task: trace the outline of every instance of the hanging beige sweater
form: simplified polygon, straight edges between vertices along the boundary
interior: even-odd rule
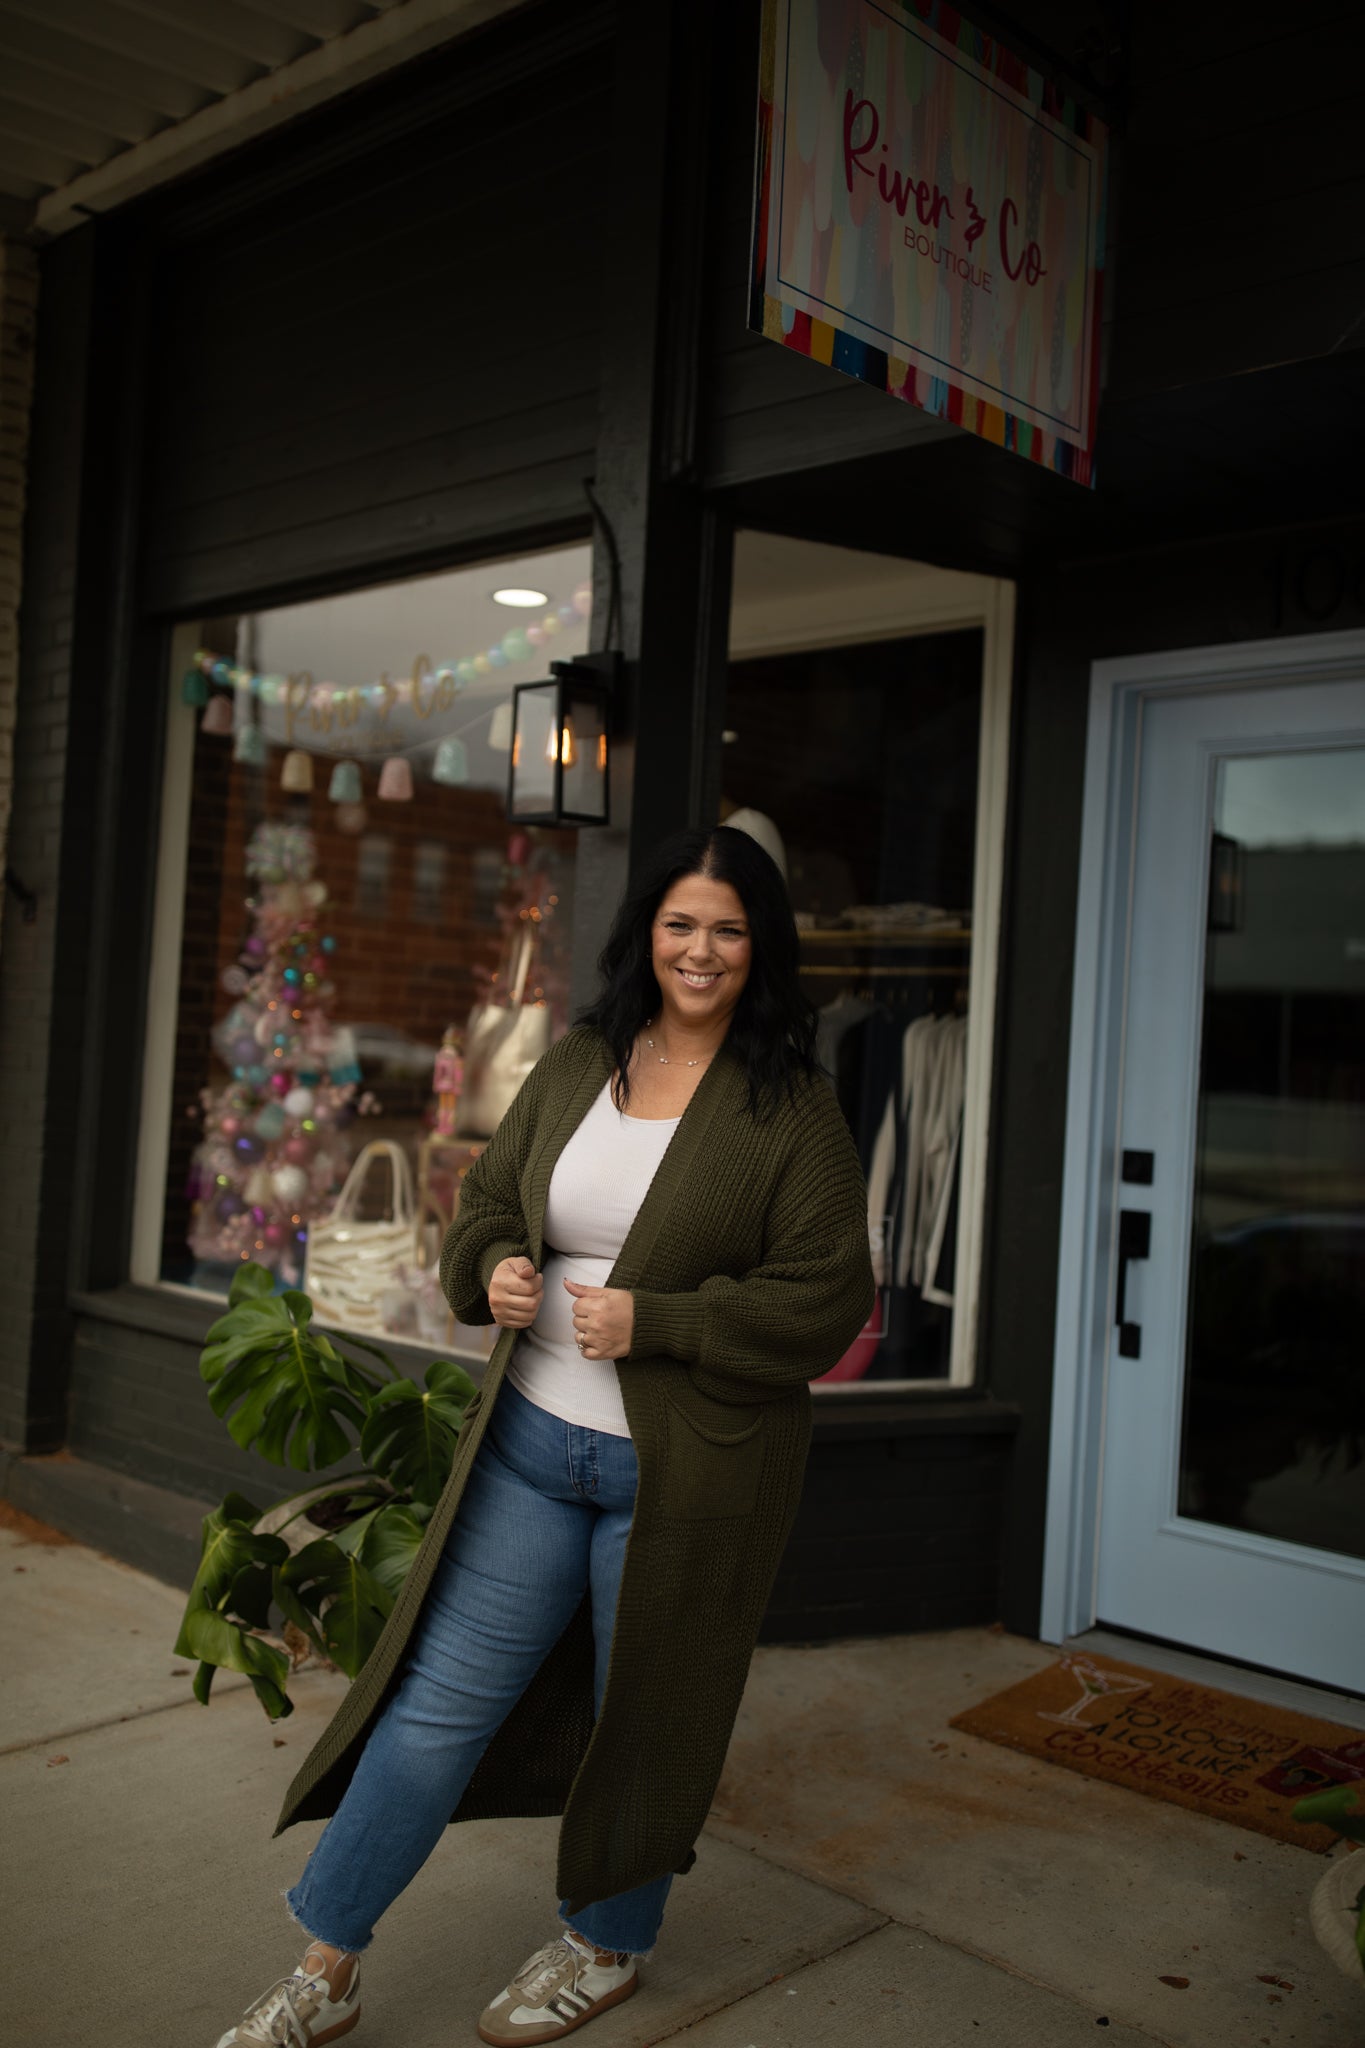
[[[701,1078],[627,1238],[609,1283],[635,1295],[634,1343],[617,1369],[641,1478],[623,1573],[607,1691],[594,1727],[590,1604],[584,1604],[485,1753],[453,1819],[563,1813],[557,1882],[571,1911],[688,1866],[717,1784],[759,1627],[799,1498],[810,1432],[809,1380],[830,1369],[862,1327],[872,1307],[866,1193],[848,1128],[825,1081],[806,1082],[766,1120],[750,1116],[743,1068],[724,1050]],[[544,1055],[469,1177],[441,1258],[443,1286],[460,1321],[488,1322],[487,1281],[501,1259],[522,1254],[541,1266],[546,1195],[556,1160],[609,1076],[611,1058],[597,1033],[578,1029]],[[290,1788],[276,1829],[335,1811],[374,1720],[393,1687],[500,1386],[515,1332],[502,1333],[461,1435],[450,1479],[377,1647]]]

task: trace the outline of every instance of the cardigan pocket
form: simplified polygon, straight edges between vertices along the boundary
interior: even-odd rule
[[[662,1505],[665,1514],[684,1521],[745,1517],[753,1513],[762,1474],[765,1449],[763,1409],[722,1404],[689,1390],[686,1404],[672,1393],[667,1395],[668,1437],[664,1466]]]

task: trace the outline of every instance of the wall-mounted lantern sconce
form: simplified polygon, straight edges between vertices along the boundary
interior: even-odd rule
[[[508,802],[508,820],[525,825],[606,825],[609,817],[609,760],[612,710],[620,664],[617,652],[602,652],[551,664],[552,680],[519,685],[514,690]]]

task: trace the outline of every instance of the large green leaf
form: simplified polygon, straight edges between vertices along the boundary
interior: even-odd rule
[[[1299,1800],[1293,1810],[1294,1818],[1302,1822],[1328,1826],[1341,1835],[1365,1845],[1365,1783],[1358,1781],[1326,1788]]]
[[[205,1518],[202,1527],[201,1559],[186,1604],[185,1621],[197,1610],[227,1611],[231,1606],[233,1590],[240,1574],[252,1566],[272,1567],[285,1561],[289,1548],[277,1535],[257,1534],[253,1526],[260,1511],[242,1495],[231,1493]],[[195,1653],[186,1639],[184,1624],[174,1654],[187,1656]]]
[[[342,1358],[325,1334],[311,1330],[312,1305],[307,1296],[297,1291],[265,1292],[257,1278],[265,1269],[247,1266],[234,1277],[234,1291],[241,1282],[242,1294],[211,1328],[199,1363],[215,1414],[226,1418],[234,1440],[279,1465],[288,1463],[298,1470],[323,1469],[346,1456],[362,1426],[374,1385],[373,1375]]]
[[[393,1604],[393,1596],[356,1557],[347,1555],[331,1539],[319,1539],[295,1554],[277,1573],[277,1597],[286,1612],[302,1607],[315,1620],[308,1633],[320,1635],[327,1656],[349,1677],[355,1677],[369,1656]]]
[[[398,1504],[389,1504],[366,1519],[367,1525],[360,1550],[361,1560],[377,1581],[395,1598],[416,1557],[422,1541],[429,1513]]]
[[[396,1380],[374,1396],[361,1437],[361,1452],[367,1463],[387,1478],[397,1490],[410,1492],[417,1503],[434,1504],[448,1477],[463,1416],[478,1387],[464,1368],[450,1361],[435,1361],[426,1369],[424,1389],[405,1379]]]
[[[232,1493],[204,1520],[200,1562],[187,1601],[174,1654],[200,1659],[193,1690],[201,1703],[207,1703],[215,1667],[232,1669],[246,1674],[272,1719],[292,1711],[284,1689],[289,1670],[288,1658],[252,1631],[266,1626],[271,1602],[271,1574],[288,1556],[288,1546],[276,1535],[258,1533],[253,1526],[260,1511],[242,1495]]]
[[[293,1712],[285,1688],[291,1666],[286,1654],[228,1617],[211,1609],[201,1608],[187,1613],[181,1637],[185,1647],[176,1652],[201,1658],[201,1676],[205,1666],[231,1669],[246,1674],[271,1719],[276,1719]],[[206,1680],[200,1699],[206,1700],[210,1680]]]

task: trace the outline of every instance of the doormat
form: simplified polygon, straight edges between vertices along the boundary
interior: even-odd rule
[[[1158,1797],[1302,1847],[1325,1853],[1336,1839],[1325,1829],[1295,1823],[1292,1812],[1295,1801],[1330,1784],[1365,1780],[1365,1733],[1097,1655],[1075,1654],[954,1717],[952,1727],[1067,1768]]]

